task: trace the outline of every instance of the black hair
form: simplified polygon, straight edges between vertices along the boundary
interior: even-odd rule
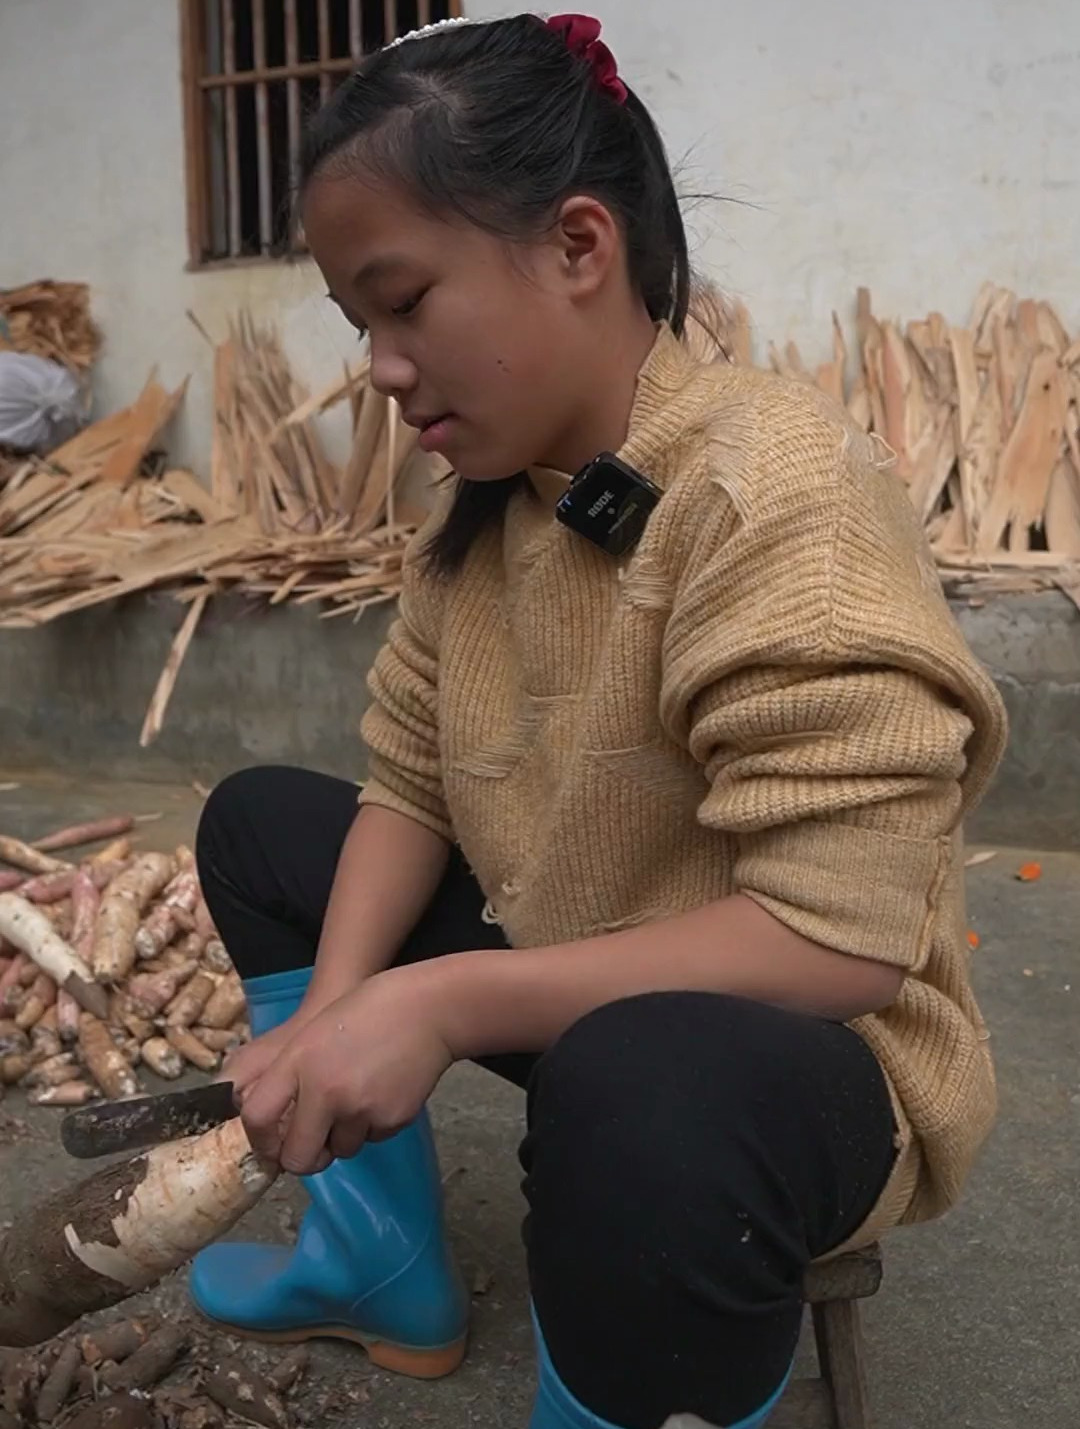
[[[355,162],[395,178],[425,207],[436,213],[455,213],[498,235],[520,240],[545,232],[566,196],[589,193],[609,207],[623,231],[630,275],[653,321],[667,320],[677,335],[683,333],[690,297],[690,265],[682,215],[662,139],[645,105],[628,89],[625,104],[599,85],[592,68],[537,16],[528,14],[501,20],[457,25],[377,51],[366,58],[308,124],[301,158],[300,190],[318,173],[347,173]],[[459,569],[479,531],[497,522],[525,476],[519,473],[497,481],[459,481],[450,512],[425,549],[430,568],[444,574]]]

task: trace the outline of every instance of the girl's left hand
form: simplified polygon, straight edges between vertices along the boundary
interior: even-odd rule
[[[413,1120],[454,1058],[436,1022],[432,981],[423,965],[390,970],[373,976],[318,1014],[296,1034],[273,1064],[238,1094],[243,1124],[255,1152],[294,1174],[316,1174],[334,1159],[353,1156],[367,1140],[385,1139]]]

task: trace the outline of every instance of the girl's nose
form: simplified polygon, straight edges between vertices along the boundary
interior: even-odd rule
[[[383,344],[372,341],[370,379],[372,387],[382,395],[399,399],[413,391],[416,385],[417,373],[414,364],[402,354]]]

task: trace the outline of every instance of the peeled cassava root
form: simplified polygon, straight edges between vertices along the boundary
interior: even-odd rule
[[[239,1119],[233,1119],[201,1136],[163,1145],[128,1161],[114,1165],[57,1193],[14,1221],[0,1248],[0,1345],[22,1347],[44,1342],[87,1313],[115,1304],[187,1262],[199,1249],[222,1236],[264,1193],[276,1178],[277,1168],[256,1158]]]
[[[95,985],[92,972],[77,954],[57,933],[47,915],[16,893],[0,893],[0,937],[24,953],[59,986],[65,987],[79,1003],[89,1011],[100,1012],[104,1001],[101,989]]]

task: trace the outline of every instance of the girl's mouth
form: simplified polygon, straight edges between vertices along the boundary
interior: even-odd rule
[[[445,442],[456,419],[455,413],[446,413],[428,422],[422,423],[418,444],[422,450],[429,453],[438,451]]]

